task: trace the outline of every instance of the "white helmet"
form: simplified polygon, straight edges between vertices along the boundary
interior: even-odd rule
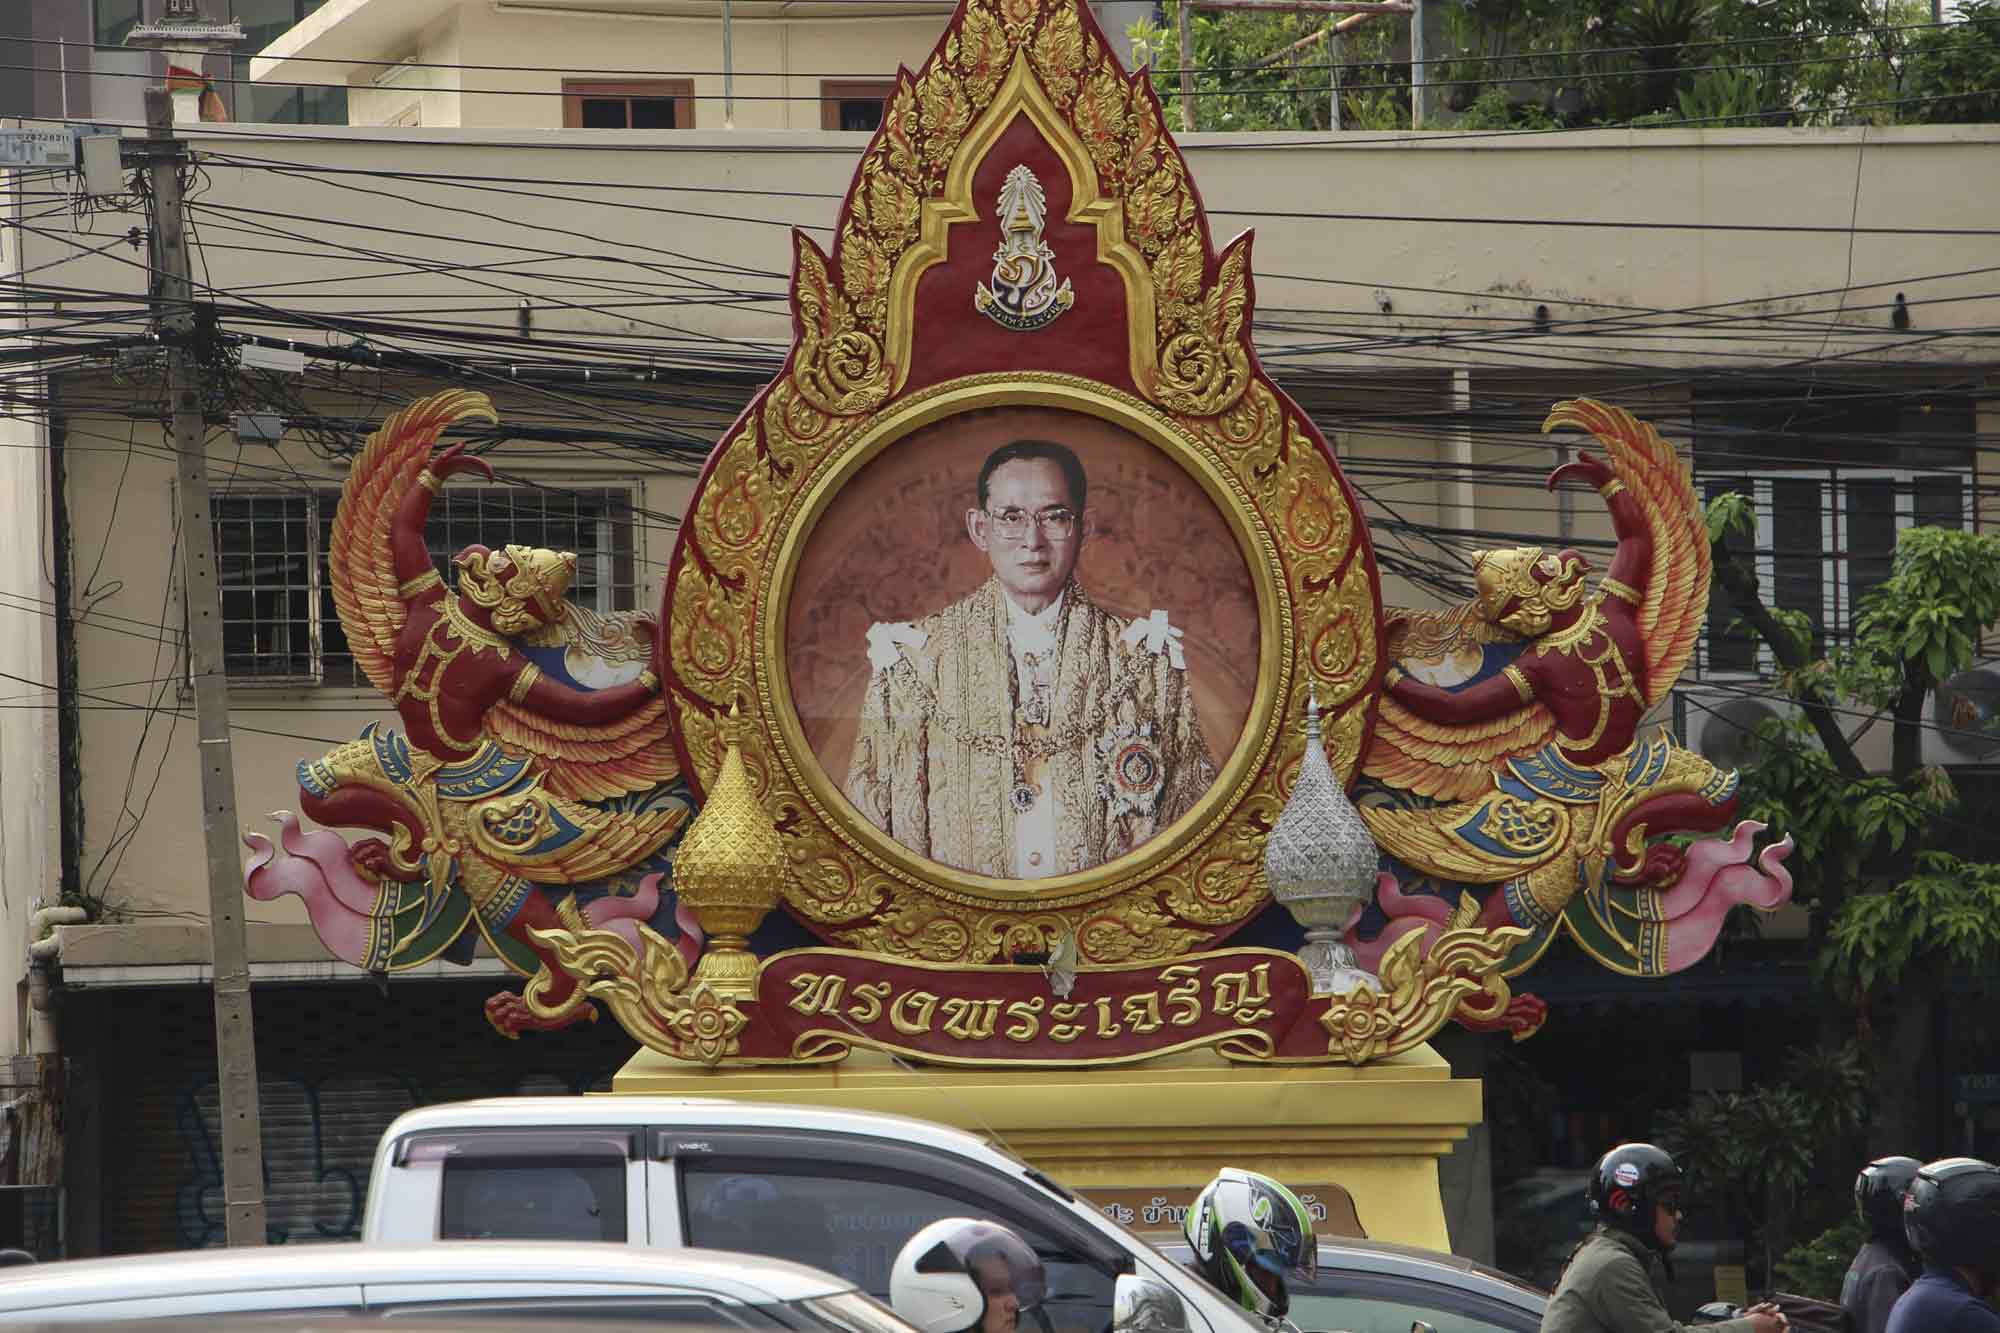
[[[982,1328],[992,1308],[1004,1321],[986,1333],[1009,1333],[1020,1314],[1039,1307],[1046,1289],[1045,1269],[1033,1250],[1013,1233],[993,1223],[964,1218],[944,1218],[917,1232],[898,1254],[890,1280],[891,1304],[896,1313],[922,1333],[965,1333]]]

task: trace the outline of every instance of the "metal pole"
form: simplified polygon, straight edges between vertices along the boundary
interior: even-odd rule
[[[149,134],[145,146],[152,191],[151,241],[155,326],[167,350],[171,427],[175,451],[188,647],[198,731],[209,899],[227,1243],[232,1246],[265,1244],[260,1116],[245,933],[224,655],[215,559],[201,377],[194,347],[196,332],[181,180],[186,148],[173,134],[170,98],[164,88],[152,87],[145,94]]]
[[[725,129],[734,129],[733,110],[733,56],[732,51],[733,29],[731,0],[723,0],[722,9],[723,68]]]
[[[1302,37],[1274,55],[1264,57],[1241,68],[1247,71],[1256,71],[1275,64],[1295,51],[1321,42],[1329,33],[1339,34],[1382,16],[1371,13],[1353,15],[1336,21],[1327,27]]]
[[[1340,59],[1338,30],[1328,30],[1327,47],[1330,81],[1329,129],[1335,131],[1341,130]]]
[[[1410,68],[1412,121],[1414,130],[1424,128],[1427,120],[1428,76],[1427,64],[1428,60],[1425,28],[1426,10],[1425,0],[1415,0],[1410,20],[1410,40],[1411,62]]]
[[[1196,127],[1194,94],[1195,94],[1193,65],[1194,59],[1192,32],[1192,8],[1189,0],[1180,0],[1177,9],[1177,24],[1180,72],[1181,127],[1183,132],[1193,132]]]

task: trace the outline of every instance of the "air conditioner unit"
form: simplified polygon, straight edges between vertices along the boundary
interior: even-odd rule
[[[1681,743],[1724,770],[1736,769],[1755,759],[1756,749],[1755,731],[1764,721],[1796,716],[1796,705],[1781,696],[1752,693],[1754,687],[1730,688],[1689,686],[1675,691],[1675,717]]]
[[[1956,766],[2000,763],[2000,665],[1988,665],[1961,671],[1942,683],[1931,697],[1925,710],[1922,759],[1926,765]]]

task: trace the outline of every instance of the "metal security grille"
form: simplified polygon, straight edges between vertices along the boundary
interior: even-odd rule
[[[214,509],[227,671],[232,680],[351,687],[366,684],[352,657],[333,600],[325,559],[340,492],[330,488],[301,493],[229,493],[216,498]],[[633,609],[636,596],[631,492],[623,488],[453,487],[434,502],[427,538],[436,567],[449,580],[451,555],[467,546],[519,544],[576,553],[579,565],[569,599],[599,612]]]

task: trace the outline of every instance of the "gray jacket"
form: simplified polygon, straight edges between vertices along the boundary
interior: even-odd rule
[[[1906,1268],[1903,1256],[1882,1241],[1870,1240],[1857,1254],[1843,1281],[1841,1301],[1854,1333],[1885,1333],[1891,1311],[1897,1300],[1913,1281],[1913,1274]]]
[[[1640,1239],[1622,1230],[1600,1225],[1574,1254],[1546,1308],[1540,1333],[1683,1333],[1685,1326],[1672,1319],[1650,1282],[1651,1251]],[[1705,1333],[1754,1333],[1755,1324],[1747,1318],[1704,1326]]]

